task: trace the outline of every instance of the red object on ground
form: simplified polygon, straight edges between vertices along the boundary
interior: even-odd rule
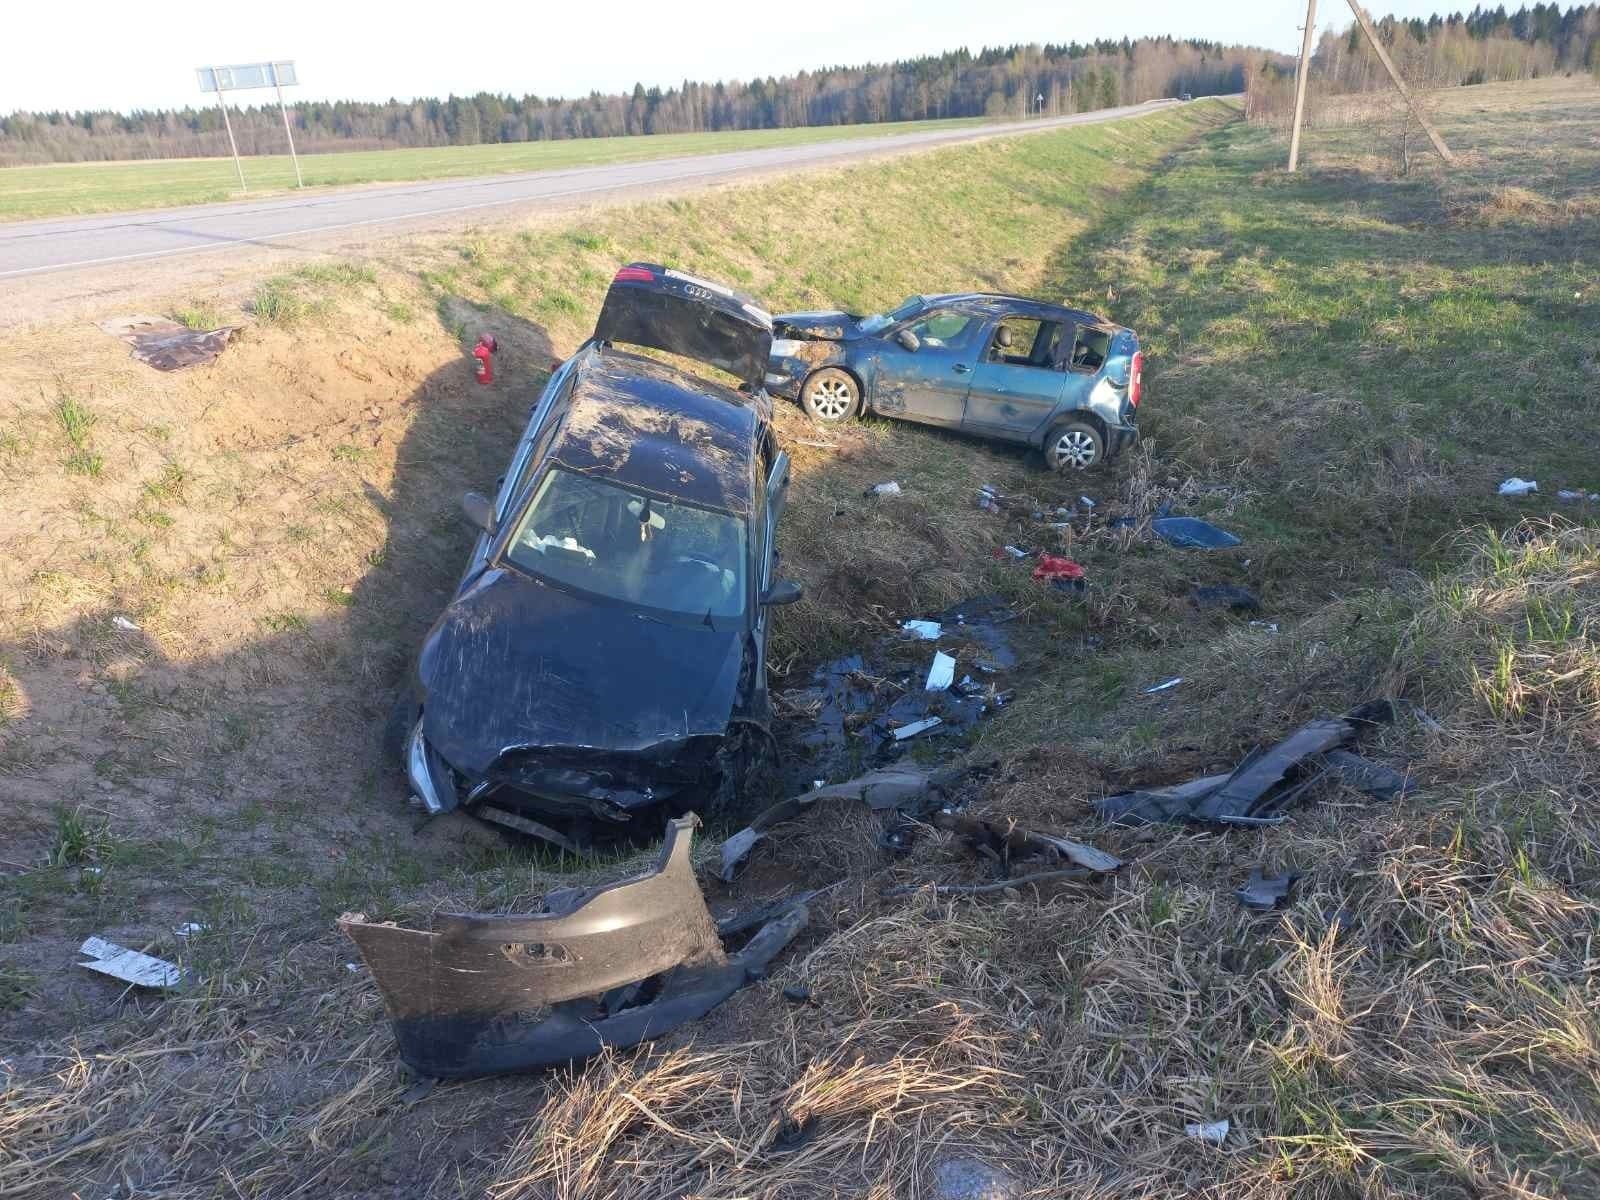
[[[477,359],[476,379],[479,384],[487,385],[493,382],[493,372],[492,357],[497,351],[497,342],[493,335],[485,333],[480,336],[471,354]]]
[[[1035,581],[1074,580],[1081,580],[1085,578],[1085,573],[1082,567],[1074,561],[1063,556],[1046,553],[1041,555],[1038,563],[1032,573],[1032,577]]]

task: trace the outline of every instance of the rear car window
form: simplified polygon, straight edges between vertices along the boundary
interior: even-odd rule
[[[1071,369],[1086,371],[1098,371],[1104,364],[1109,351],[1110,334],[1102,330],[1080,327],[1077,331],[1070,363]]]

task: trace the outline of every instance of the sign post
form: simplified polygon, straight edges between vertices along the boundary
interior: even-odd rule
[[[242,190],[247,191],[240,158],[228,115],[224,95],[226,91],[272,87],[276,91],[298,187],[304,186],[282,90],[285,85],[293,86],[298,82],[293,61],[283,60],[233,66],[198,68],[197,72],[201,92],[217,92]]]

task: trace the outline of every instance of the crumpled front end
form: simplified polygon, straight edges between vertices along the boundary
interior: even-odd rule
[[[428,1077],[462,1077],[537,1069],[587,1058],[606,1046],[630,1046],[702,1016],[737,990],[789,943],[809,919],[803,902],[781,909],[737,952],[729,953],[706,906],[691,865],[692,832],[698,821],[691,816],[672,822],[657,867],[647,874],[602,887],[549,893],[542,912],[520,915],[439,914],[428,931],[370,922],[359,913],[342,916],[339,927],[356,942],[381,991],[405,1063]]]

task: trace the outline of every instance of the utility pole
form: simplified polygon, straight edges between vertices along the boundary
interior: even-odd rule
[[[1293,174],[1297,169],[1301,131],[1311,56],[1315,17],[1316,0],[1308,0],[1302,47],[1297,77],[1289,157],[1287,171]]]
[[[1356,0],[1348,1],[1370,44],[1412,113],[1425,132],[1437,153],[1447,163],[1454,162],[1454,157],[1446,144],[1424,114],[1384,48],[1368,15]]]
[[[219,102],[223,117],[242,192],[248,193],[238,152],[224,98],[223,89],[218,86],[217,91]],[[216,68],[209,68],[215,77]]]

